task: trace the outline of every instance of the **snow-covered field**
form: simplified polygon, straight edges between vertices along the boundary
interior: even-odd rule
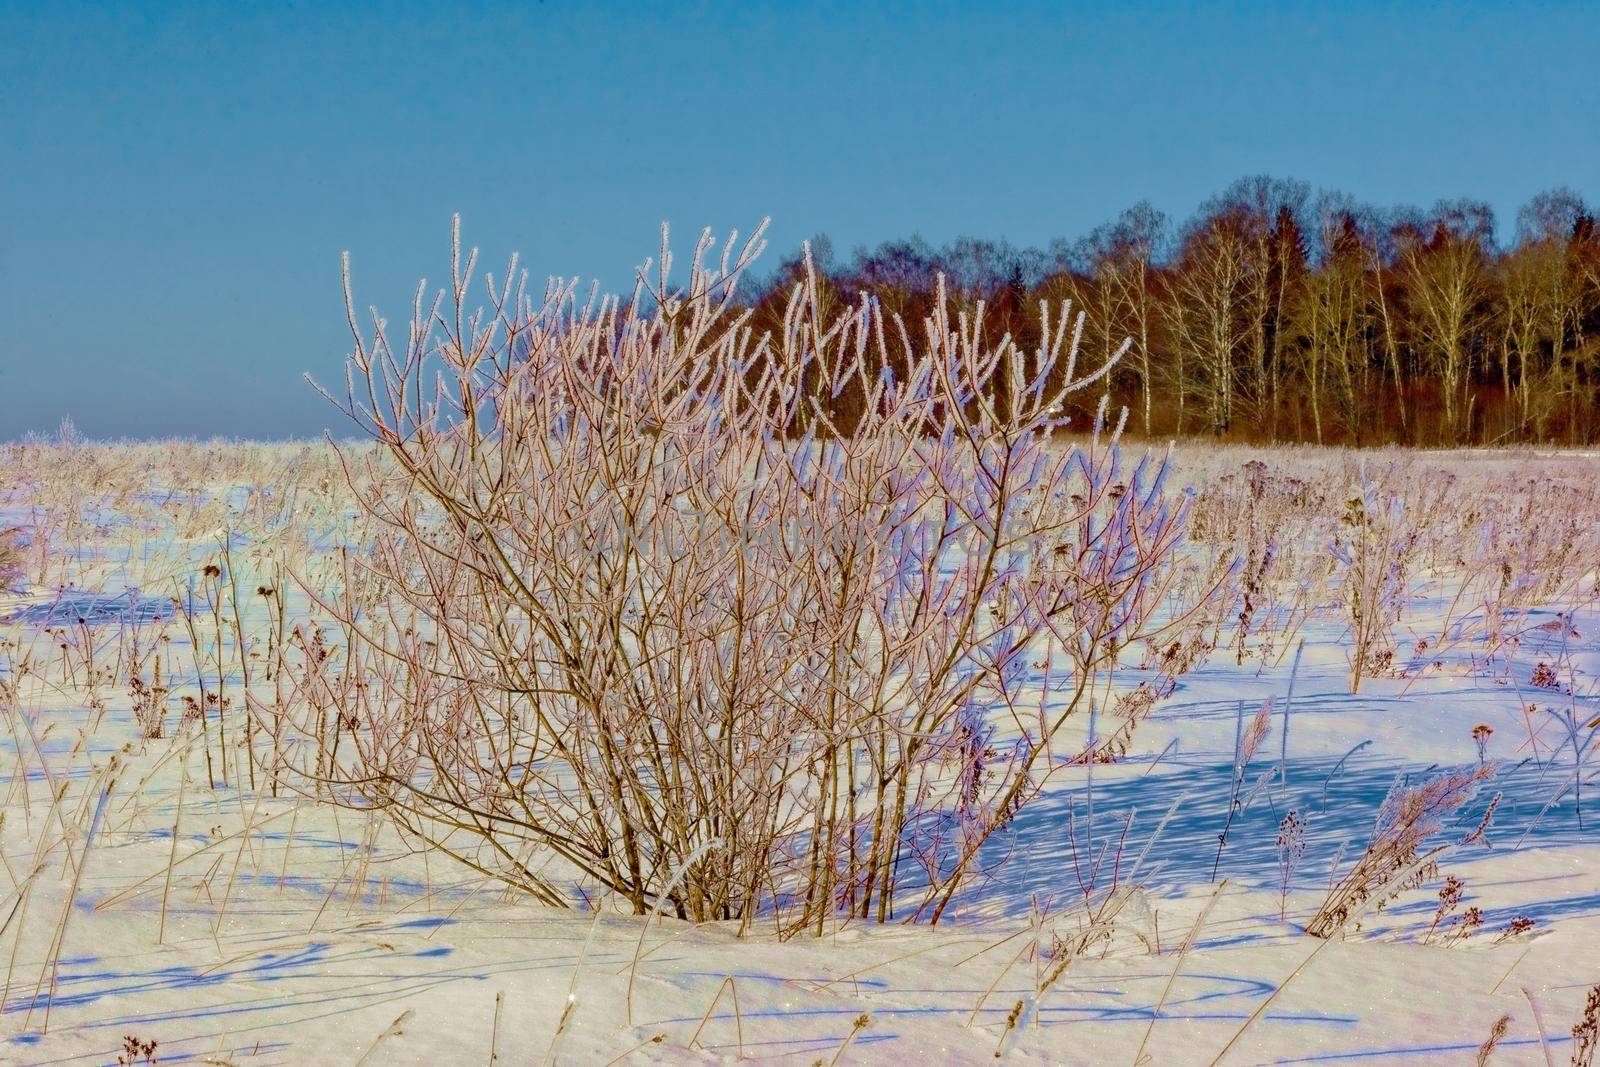
[[[17,527],[17,590],[0,598],[0,845],[1,1064],[453,1064],[730,1062],[1173,1064],[1404,1063],[1587,1064],[1580,1030],[1600,973],[1600,506],[1600,459],[1584,455],[1350,453],[1185,446],[1177,470],[1198,492],[1191,552],[1198,561],[1235,553],[1244,561],[1203,654],[1114,752],[1094,747],[1106,724],[1070,726],[1095,758],[1062,763],[1041,796],[985,846],[984,870],[936,925],[838,920],[820,935],[780,939],[766,928],[538,904],[448,857],[407,847],[384,814],[331,806],[294,787],[271,788],[243,693],[271,704],[273,643],[316,613],[305,592],[338,573],[337,547],[361,542],[331,450],[316,446],[14,446],[0,455],[0,530]],[[1371,580],[1386,623],[1354,694],[1349,515],[1393,500],[1405,548]],[[1306,932],[1406,802],[1453,772],[1460,788],[1416,819],[1426,839],[1351,904],[1332,937]],[[231,701],[206,719],[228,744],[183,718],[219,685]],[[1134,649],[1111,681],[1124,694],[1151,676]]]

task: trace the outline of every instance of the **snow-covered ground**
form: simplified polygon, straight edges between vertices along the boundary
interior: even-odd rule
[[[1583,748],[1600,730],[1600,621],[1590,557],[1559,602],[1518,605],[1513,642],[1460,627],[1451,581],[1412,580],[1399,626],[1397,666],[1350,692],[1348,620],[1334,602],[1313,604],[1306,623],[1264,661],[1220,646],[1158,703],[1124,759],[1056,770],[1046,793],[985,848],[985,871],[937,927],[842,922],[822,936],[781,940],[762,929],[538,906],[443,856],[408,851],[385,819],[243,785],[209,788],[199,732],[171,723],[161,740],[140,739],[127,682],[104,662],[137,631],[177,652],[188,639],[172,603],[229,529],[238,567],[263,566],[269,550],[337,542],[342,515],[335,490],[288,498],[211,476],[203,492],[67,499],[15,473],[0,485],[0,525],[54,531],[27,590],[0,600],[0,789],[4,790],[0,895],[0,1063],[454,1064],[731,1062],[1140,1064],[1469,1063],[1508,1015],[1488,1063],[1575,1063],[1571,1032],[1600,973],[1600,747]],[[1375,897],[1338,938],[1310,937],[1304,927],[1367,846],[1386,796],[1487,760],[1496,767],[1427,841],[1447,848],[1403,890]],[[1270,698],[1270,731],[1240,768],[1238,735]],[[1600,472],[1592,457],[1562,456],[1568,478]],[[1280,836],[1292,810],[1303,847],[1286,851]],[[1269,468],[1293,471],[1300,457],[1262,453]],[[1446,877],[1460,880],[1459,900],[1440,901]],[[63,574],[76,585],[65,594],[40,580]]]

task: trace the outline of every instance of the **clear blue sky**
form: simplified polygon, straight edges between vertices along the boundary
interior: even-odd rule
[[[1531,193],[1562,183],[1600,200],[1600,16],[1593,6],[1379,5],[1260,6],[940,5],[881,10],[760,4],[595,5],[116,5],[0,4],[0,440],[54,427],[68,414],[87,436],[300,436],[347,428],[300,380],[303,371],[335,383],[347,345],[338,287],[339,251],[352,250],[358,299],[403,320],[416,278],[445,276],[449,216],[457,211],[490,265],[519,250],[536,273],[578,274],[623,287],[668,218],[685,246],[701,226],[744,228],[773,215],[771,260],[821,231],[841,249],[919,232],[936,243],[964,233],[1028,244],[1081,233],[1141,197],[1180,217],[1237,176],[1268,171],[1388,204],[1466,195],[1491,201],[1505,225]]]

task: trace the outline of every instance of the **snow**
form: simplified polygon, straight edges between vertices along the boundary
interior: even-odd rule
[[[49,625],[99,633],[171,620],[173,581],[218,544],[208,513],[183,530],[184,486],[101,505],[70,541],[80,586],[62,594],[41,587],[0,601],[4,882],[0,882],[0,1064],[113,1064],[129,1038],[156,1042],[156,1064],[919,1063],[1118,1064],[1158,1064],[1470,1063],[1500,1017],[1512,1017],[1489,1062],[1544,1064],[1568,1062],[1572,1028],[1600,969],[1600,794],[1589,812],[1596,765],[1579,764],[1551,710],[1570,709],[1581,728],[1599,713],[1600,619],[1592,593],[1527,615],[1522,642],[1492,660],[1469,640],[1349,693],[1347,632],[1336,609],[1314,612],[1289,701],[1290,657],[1264,665],[1221,649],[1180,680],[1117,763],[1067,767],[984,854],[986,871],[937,927],[841,923],[821,937],[780,940],[761,929],[545,907],[516,897],[445,857],[411,852],[380,817],[232,786],[209,789],[195,731],[140,741],[123,685],[70,686],[54,675]],[[1326,942],[1303,933],[1331,881],[1363,850],[1386,794],[1479,759],[1476,725],[1486,723],[1497,774],[1445,822],[1439,876],[1394,898],[1344,937]],[[1119,864],[1116,918],[1061,966],[1061,948],[1088,930],[1081,887],[1094,857]],[[1468,939],[1430,938],[1443,874],[1459,877],[1483,927]],[[1241,775],[1248,801],[1228,820],[1237,728],[1271,697],[1273,730]],[[1430,586],[1406,606],[1403,645],[1443,627],[1449,590]],[[1291,807],[1306,820],[1306,845],[1285,895],[1276,833]],[[0,483],[0,527],[37,517],[37,485]],[[250,495],[218,483],[206,499],[242,511]],[[1534,684],[1539,662],[1562,664],[1557,688]],[[336,513],[306,540],[336,538]],[[1529,932],[1506,933],[1515,917],[1533,920]]]

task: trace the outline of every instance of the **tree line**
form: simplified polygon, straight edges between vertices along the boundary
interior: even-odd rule
[[[915,333],[932,307],[942,275],[948,297],[991,342],[1008,333],[1028,352],[1038,340],[1040,302],[1070,301],[1085,314],[1082,355],[1096,366],[1131,338],[1131,349],[1108,380],[1111,399],[1129,410],[1129,430],[1148,435],[1207,434],[1239,440],[1452,446],[1522,442],[1593,443],[1600,433],[1600,238],[1591,209],[1569,188],[1541,193],[1519,210],[1509,244],[1499,243],[1493,210],[1481,201],[1444,199],[1430,209],[1373,207],[1338,192],[1313,192],[1305,182],[1261,176],[1241,179],[1204,203],[1191,219],[1178,224],[1148,203],[1140,203],[1080,239],[1021,249],[1003,241],[963,238],[938,248],[914,236],[838,258],[825,237],[809,243],[822,302],[841,308],[868,294]],[[747,291],[756,328],[779,330],[790,291],[807,270],[798,254]],[[851,420],[866,395],[858,385],[823,398],[831,419]],[[1084,398],[1076,415],[1090,414],[1099,395]]]

